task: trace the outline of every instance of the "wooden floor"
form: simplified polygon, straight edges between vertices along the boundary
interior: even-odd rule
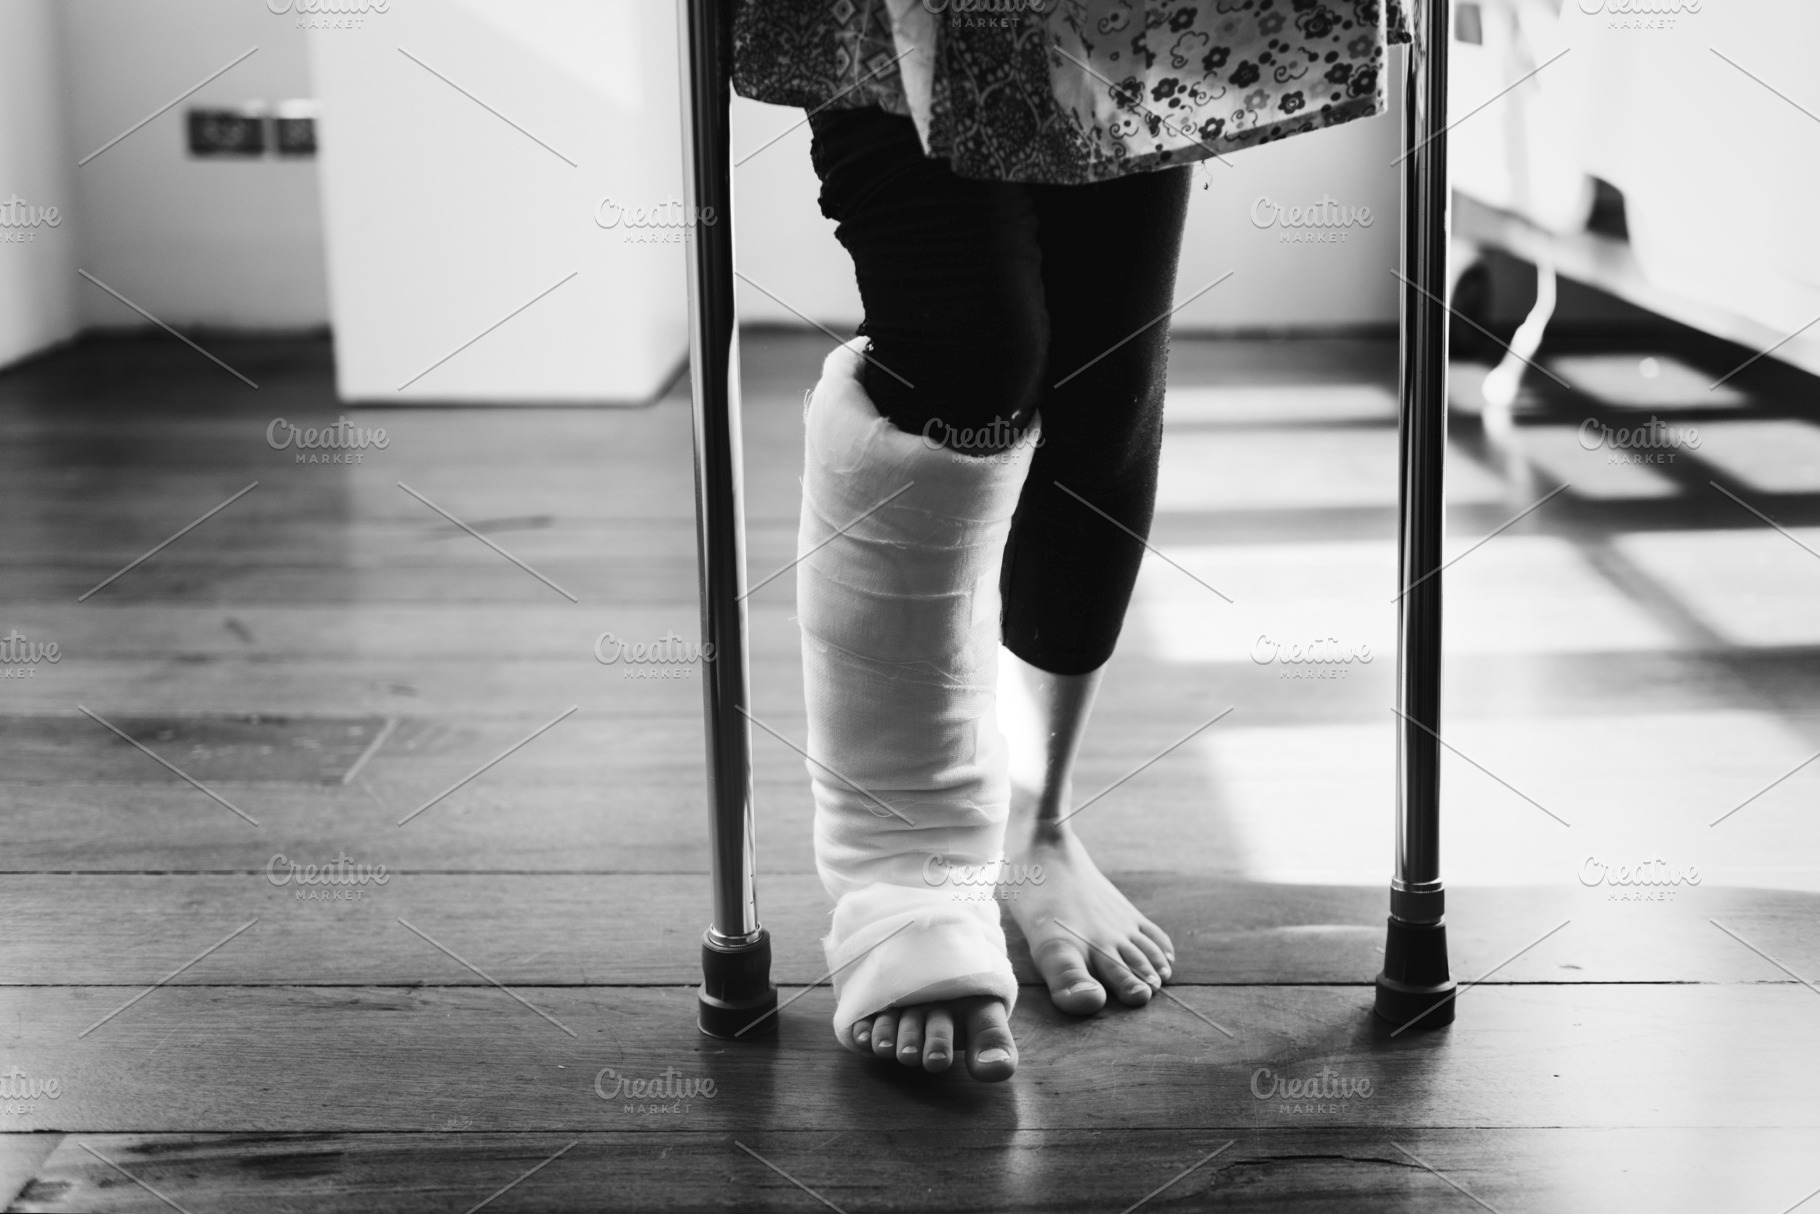
[[[1233,714],[1124,782],[1075,820],[1097,856],[1178,941],[1177,981],[1153,1007],[1067,1022],[1029,985],[1015,1015],[1022,1070],[994,1089],[858,1061],[833,1045],[801,756],[760,729],[755,738],[761,901],[787,1006],[775,1039],[728,1045],[695,1032],[692,995],[707,904],[699,681],[685,664],[639,679],[595,659],[596,638],[697,637],[688,406],[681,388],[648,409],[366,409],[348,416],[389,436],[355,463],[300,464],[265,440],[274,419],[320,427],[337,416],[325,343],[213,342],[256,390],[167,338],[87,343],[0,375],[0,636],[17,632],[0,680],[0,1207],[56,1211],[1059,1210],[1787,1211],[1820,1207],[1820,817],[1820,521],[1820,428],[1814,383],[1763,360],[1710,391],[1748,353],[1674,334],[1551,345],[1510,420],[1485,414],[1473,365],[1455,366],[1444,776],[1452,964],[1468,987],[1450,1030],[1394,1034],[1371,1016],[1390,852],[1395,478],[1394,348],[1382,341],[1177,341],[1155,540],[1077,781],[1085,796],[1117,782],[1228,706]],[[802,395],[829,343],[819,336],[757,331],[744,344],[750,567],[757,582],[793,557]],[[804,734],[790,576],[752,597],[754,714],[797,745]],[[1672,462],[1640,462],[1580,439],[1658,418],[1700,433]],[[1259,638],[1369,645],[1373,660],[1320,668],[1257,661]],[[335,859],[385,869],[385,882],[307,888],[279,878]],[[1630,888],[1591,878],[1648,860],[1698,880]],[[1347,1097],[1270,1096],[1275,1082],[1346,1082]],[[257,486],[127,572],[111,575],[255,481]]]

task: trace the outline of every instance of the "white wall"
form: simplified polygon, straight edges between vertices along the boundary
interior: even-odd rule
[[[34,226],[0,226],[0,366],[74,335],[77,323],[74,294],[77,229],[75,203],[65,146],[63,88],[58,74],[61,57],[52,0],[2,0],[0,8],[0,116],[0,206],[15,198],[31,208],[56,208],[57,214]],[[29,223],[21,213],[16,222]]]
[[[742,323],[805,324],[792,309],[848,335],[863,315],[849,257],[834,236],[835,224],[821,215],[817,201],[819,185],[809,161],[810,132],[801,109],[762,104],[736,96],[732,109],[731,136],[734,162],[735,255],[739,270],[764,290],[740,282],[735,287],[738,312]],[[767,295],[767,291],[786,302],[788,307]]]
[[[1231,269],[1232,277],[1176,313],[1173,323],[1177,331],[1242,329],[1291,330],[1396,323],[1398,284],[1392,274],[1399,248],[1399,170],[1390,167],[1400,151],[1400,110],[1233,154],[1229,168],[1219,163],[1195,169],[1195,184],[1178,275],[1176,299],[1181,301]],[[1371,222],[1330,231],[1343,242],[1285,243],[1283,235],[1321,235],[1321,228],[1257,227],[1253,212],[1269,215],[1270,206],[1313,208],[1324,196],[1351,210],[1369,208]]]
[[[74,181],[81,267],[168,323],[263,329],[318,327],[328,318],[314,161],[190,159],[186,151],[185,112],[191,107],[311,97],[302,31],[255,0],[57,0],[64,36],[63,75],[69,117],[67,148],[72,165],[255,45],[258,52],[72,173]],[[83,326],[139,325],[140,318],[93,285],[79,281],[76,297]]]
[[[395,0],[358,30],[315,30],[310,46],[322,110],[322,162],[339,389],[344,398],[379,401],[638,401],[652,396],[673,376],[687,350],[683,245],[635,243],[624,227],[602,228],[595,217],[602,199],[649,209],[682,196],[674,7],[652,0]],[[576,276],[414,382],[407,381],[572,273]]]

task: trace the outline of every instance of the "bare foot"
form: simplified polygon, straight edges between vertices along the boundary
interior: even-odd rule
[[[862,1046],[869,1045],[876,1057],[896,1059],[900,1064],[938,1074],[948,1070],[957,1051],[964,1052],[966,1069],[973,1078],[982,1082],[998,1082],[1009,1078],[1016,1069],[1017,1052],[1002,999],[979,996],[889,1009],[855,1025],[854,1038]]]
[[[1027,938],[1034,961],[1060,1011],[1088,1016],[1105,1006],[1107,986],[1127,1006],[1145,1006],[1171,975],[1175,952],[1168,934],[1142,914],[1099,870],[1079,839],[1065,823],[1033,822],[1028,814],[1018,814],[1015,795],[1006,862],[1010,873],[1024,875],[1021,883],[1004,886],[1000,895]],[[1042,865],[1040,882],[1031,878],[1037,864]]]
[[[1106,1005],[1106,986],[1126,1005],[1143,1006],[1171,975],[1175,951],[1168,935],[1147,918],[1102,874],[1064,819],[1071,802],[1071,771],[1104,667],[1082,674],[1056,675],[1029,664],[1007,649],[999,655],[998,718],[1008,746],[1011,792],[1004,872],[998,893],[1025,934],[1034,960],[1060,1011],[1090,1016]],[[1035,865],[1041,865],[1041,880],[1034,879]]]

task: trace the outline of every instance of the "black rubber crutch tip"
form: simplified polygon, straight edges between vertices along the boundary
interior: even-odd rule
[[[1457,1001],[1456,986],[1449,973],[1445,924],[1412,924],[1393,917],[1388,919],[1384,969],[1376,979],[1375,1015],[1401,1028],[1432,1029],[1453,1023]]]
[[[771,955],[770,938],[766,929],[760,928],[755,942],[730,946],[716,943],[710,936],[704,935],[702,957],[704,980],[698,993],[698,1026],[704,1034],[718,1038],[744,1040],[774,1034],[777,1030],[778,993],[770,980]]]

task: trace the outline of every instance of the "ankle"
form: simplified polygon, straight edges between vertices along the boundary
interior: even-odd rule
[[[1064,845],[1073,838],[1073,830],[1064,818],[1067,801],[1065,797],[1025,800],[1014,794],[1006,835],[1006,853],[1012,855],[1037,850],[1048,850]]]

